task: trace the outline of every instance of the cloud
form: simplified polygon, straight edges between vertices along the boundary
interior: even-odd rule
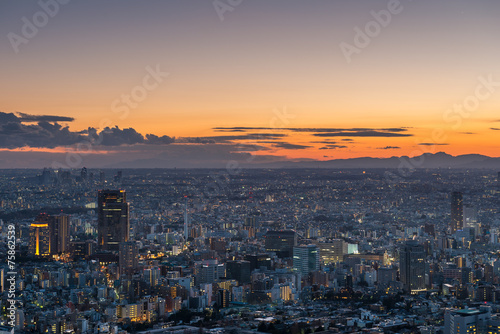
[[[310,143],[314,143],[327,144],[335,144],[338,142],[332,141],[324,140],[326,141],[313,141]]]
[[[273,147],[286,149],[291,150],[297,150],[304,149],[312,147],[310,146],[294,144],[283,142],[276,142],[278,143],[273,143]]]
[[[446,143],[420,143],[417,145],[424,146],[446,146],[450,144]]]
[[[489,129],[496,131],[500,131],[500,128],[493,128],[493,127]]]
[[[202,144],[225,143],[231,143],[236,141],[249,140],[255,141],[266,140],[277,140],[287,136],[286,134],[276,133],[250,133],[252,134],[236,135],[217,136],[199,137],[186,137],[178,138],[177,143],[187,143]]]
[[[148,144],[159,145],[171,144],[175,142],[175,137],[170,137],[165,135],[160,137],[153,134],[147,134],[146,137],[146,141]]]
[[[51,122],[71,122],[75,120],[73,117],[58,116],[44,115],[32,115],[19,112],[16,113],[19,115],[18,119],[22,122],[38,122],[42,121]]]
[[[11,149],[24,147],[43,148],[54,148],[60,146],[71,145],[79,142],[85,140],[85,136],[78,132],[71,132],[68,127],[63,127],[57,123],[39,122],[35,125],[25,125],[21,123],[9,122],[8,123],[0,124],[0,148],[6,148]]]
[[[11,123],[20,123],[20,121],[18,117],[15,114],[11,113],[6,113],[0,112],[0,124]]]
[[[71,131],[68,126],[63,126],[56,121],[73,121],[70,117],[40,115],[30,115],[22,113],[18,113],[19,117],[12,113],[6,113],[0,112],[0,148],[12,149],[28,147],[31,148],[51,148],[70,146],[79,143],[92,143],[96,146],[115,146],[141,144],[163,145],[175,142],[175,138],[150,134],[145,137],[132,128],[122,129],[116,127],[110,128],[108,127],[100,131],[94,128],[89,128],[84,131]]]
[[[369,131],[392,132],[404,132],[408,131],[409,127],[383,128],[281,128],[259,127],[215,127],[214,130],[218,131],[222,131],[226,132],[231,131],[239,132],[243,131],[266,130],[280,130],[298,132],[346,132]]]
[[[347,146],[341,145],[337,145],[333,144],[331,145],[327,145],[323,147],[320,148],[320,150],[339,149],[347,148]]]
[[[376,149],[383,150],[398,149],[400,149],[400,147],[396,146],[388,146],[384,147],[380,147]]]
[[[140,144],[145,143],[145,139],[143,135],[137,132],[135,129],[131,128],[121,129],[116,126],[113,128],[106,127],[99,135],[101,139],[101,145],[106,146],[112,146],[129,145]]]
[[[329,132],[319,133],[314,133],[313,136],[320,137],[409,137],[414,135],[406,133],[393,132],[377,130],[350,130],[348,131]]]

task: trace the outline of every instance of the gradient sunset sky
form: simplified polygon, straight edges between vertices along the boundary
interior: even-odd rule
[[[211,0],[134,1],[118,0],[94,1],[71,1],[54,7],[55,0],[41,0],[55,12],[48,16],[38,1],[4,1],[0,3],[0,25],[3,36],[0,43],[1,74],[0,89],[0,168],[68,166],[73,167],[163,167],[224,167],[230,160],[244,161],[248,164],[288,160],[324,160],[359,157],[389,157],[442,151],[454,155],[477,153],[497,157],[500,138],[500,2],[495,0],[400,0],[313,0],[232,0],[220,0],[227,10],[221,14]],[[122,96],[144,91],[144,80],[152,86],[142,100],[132,100],[134,107],[126,107]],[[377,24],[373,13],[388,12],[388,8],[397,8],[386,25]],[[358,28],[365,33],[366,26],[371,28],[368,45],[359,46]],[[160,82],[148,77],[151,71],[163,72]],[[347,60],[345,45],[358,48]],[[25,26],[39,20],[36,34]],[[68,158],[68,153],[78,154],[79,158]]]

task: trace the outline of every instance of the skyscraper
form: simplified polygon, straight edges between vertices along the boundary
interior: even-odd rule
[[[121,275],[132,275],[138,266],[138,246],[136,242],[132,241],[124,242],[119,244],[119,269]]]
[[[451,196],[451,223],[450,225],[451,233],[455,233],[458,230],[462,229],[463,223],[463,196],[461,192],[453,192]]]
[[[49,221],[51,245],[51,254],[61,253],[69,251],[69,215],[60,214],[59,215],[51,216],[50,217]]]
[[[129,206],[126,200],[126,195],[125,190],[100,190],[98,193],[98,247],[102,250],[119,251],[119,243],[128,241],[129,237],[129,230],[130,226],[129,221]]]
[[[189,223],[188,219],[189,219],[188,215],[187,204],[187,197],[185,197],[185,204],[184,221],[184,240],[187,241],[189,236],[188,229],[189,231]]]
[[[230,279],[234,279],[238,281],[240,285],[248,283],[252,280],[250,279],[251,271],[251,263],[248,261],[226,261],[226,277]]]
[[[50,223],[50,216],[46,214],[41,214],[36,217],[34,222],[30,224],[29,233],[30,238],[29,245],[29,254],[33,256],[49,256],[51,253],[51,242],[50,238],[51,234],[49,223]]]
[[[293,256],[293,247],[297,245],[297,235],[295,231],[291,230],[287,230],[283,231],[267,231],[265,238],[265,247],[266,251],[271,252],[276,252],[277,256],[282,258],[291,257]]]
[[[320,256],[318,248],[316,245],[311,244],[306,246],[297,246],[293,248],[293,269],[303,275],[307,275],[311,272],[316,271],[320,269]]]
[[[341,239],[337,239],[327,243],[319,243],[318,245],[320,252],[321,261],[325,264],[335,263],[342,262],[344,255],[348,254],[348,243]]]
[[[69,251],[69,216],[62,214],[53,216],[43,213],[37,216],[35,220],[30,226],[30,236],[29,251],[30,255],[39,256],[47,256],[61,253]]]
[[[406,292],[413,294],[417,293],[421,291],[425,291],[425,251],[423,246],[412,240],[413,241],[408,241],[400,248],[400,278]]]

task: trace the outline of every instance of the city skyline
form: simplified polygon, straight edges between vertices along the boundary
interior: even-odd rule
[[[110,167],[127,163],[134,167],[201,167],[224,167],[232,160],[243,166],[298,161],[320,161],[366,157],[385,158],[443,152],[453,155],[478,154],[497,157],[500,122],[497,111],[500,100],[500,69],[497,61],[500,50],[494,41],[500,4],[489,1],[439,1],[431,3],[400,1],[317,2],[311,5],[303,1],[234,1],[233,6],[217,7],[217,2],[204,1],[150,2],[146,5],[129,2],[70,2],[53,0],[41,3],[10,2],[0,5],[2,18],[0,25],[5,33],[0,45],[4,74],[0,86],[4,94],[0,108],[0,168],[53,167]]]

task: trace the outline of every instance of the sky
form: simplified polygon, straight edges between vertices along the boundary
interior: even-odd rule
[[[423,153],[445,152],[452,155],[479,154],[497,157],[500,138],[500,45],[498,41],[500,2],[493,0],[351,0],[189,0],[99,1],[51,0],[29,1],[22,0],[0,2],[0,164],[0,168],[163,167],[224,167],[232,163],[248,166],[279,161],[331,160],[364,157],[418,156]]]

